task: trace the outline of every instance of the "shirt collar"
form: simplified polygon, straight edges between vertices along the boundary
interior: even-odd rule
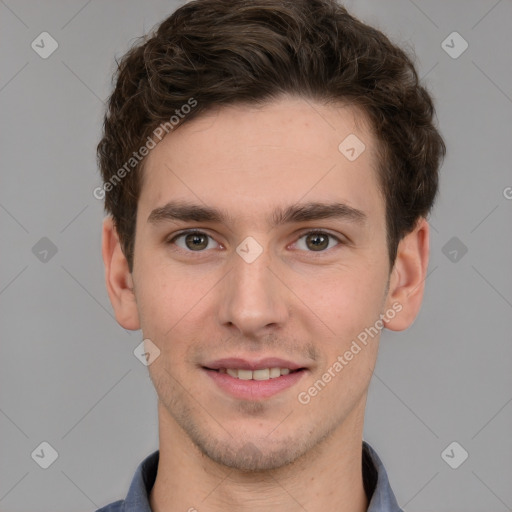
[[[363,455],[362,462],[364,487],[369,501],[367,512],[404,512],[399,506],[390,485],[386,471],[382,462],[374,449],[363,440]],[[140,463],[133,478],[126,498],[122,507],[114,509],[124,512],[152,512],[149,503],[149,494],[155,482],[159,458],[159,449],[150,455]],[[96,512],[110,512],[115,510],[107,508]]]
[[[389,482],[387,473],[381,460],[375,450],[367,443],[363,440],[363,457],[362,462],[364,487],[369,501],[367,512],[403,512],[403,510],[399,507]]]

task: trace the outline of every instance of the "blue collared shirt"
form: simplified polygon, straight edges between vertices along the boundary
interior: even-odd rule
[[[364,486],[369,502],[368,512],[404,512],[398,505],[393,492],[390,486],[386,471],[381,460],[373,448],[363,440],[363,454],[362,465]],[[158,449],[141,462],[136,471],[131,483],[126,499],[114,502],[96,511],[97,512],[152,512],[149,503],[149,495],[155,481],[159,457]]]

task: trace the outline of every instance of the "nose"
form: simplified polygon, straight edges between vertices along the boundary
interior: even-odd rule
[[[269,329],[277,329],[285,325],[289,315],[288,305],[291,293],[279,277],[279,267],[273,259],[268,249],[264,248],[262,253],[252,262],[247,261],[237,253],[233,252],[231,269],[226,277],[220,284],[220,291],[218,317],[220,324],[232,329],[236,327],[245,338],[256,338],[268,333]]]

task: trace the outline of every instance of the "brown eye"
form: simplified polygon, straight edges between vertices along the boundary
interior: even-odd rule
[[[184,232],[173,237],[168,243],[171,244],[176,244],[180,248],[187,251],[192,252],[201,252],[206,249],[207,249],[210,244],[211,239],[213,242],[213,238],[207,234],[203,232],[197,231],[190,231],[188,232]],[[181,241],[178,243],[177,241]]]
[[[185,243],[188,248],[193,250],[198,249],[205,249],[208,245],[208,238],[206,235],[193,233],[194,234],[187,234],[185,237]]]
[[[334,245],[338,245],[342,243],[340,239],[329,233],[318,231],[311,231],[304,234],[298,239],[297,245],[299,248],[309,252],[323,252],[332,247],[331,241],[333,240],[339,243]]]
[[[316,251],[317,250],[322,250],[329,246],[329,241],[328,237],[321,233],[315,233],[306,235],[306,245]]]

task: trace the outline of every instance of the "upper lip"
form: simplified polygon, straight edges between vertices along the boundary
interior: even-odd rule
[[[204,365],[205,368],[216,370],[223,368],[253,370],[272,368],[287,368],[291,370],[295,370],[305,368],[305,366],[285,359],[274,357],[267,357],[258,360],[252,359],[252,360],[241,358],[226,358],[215,360]]]

